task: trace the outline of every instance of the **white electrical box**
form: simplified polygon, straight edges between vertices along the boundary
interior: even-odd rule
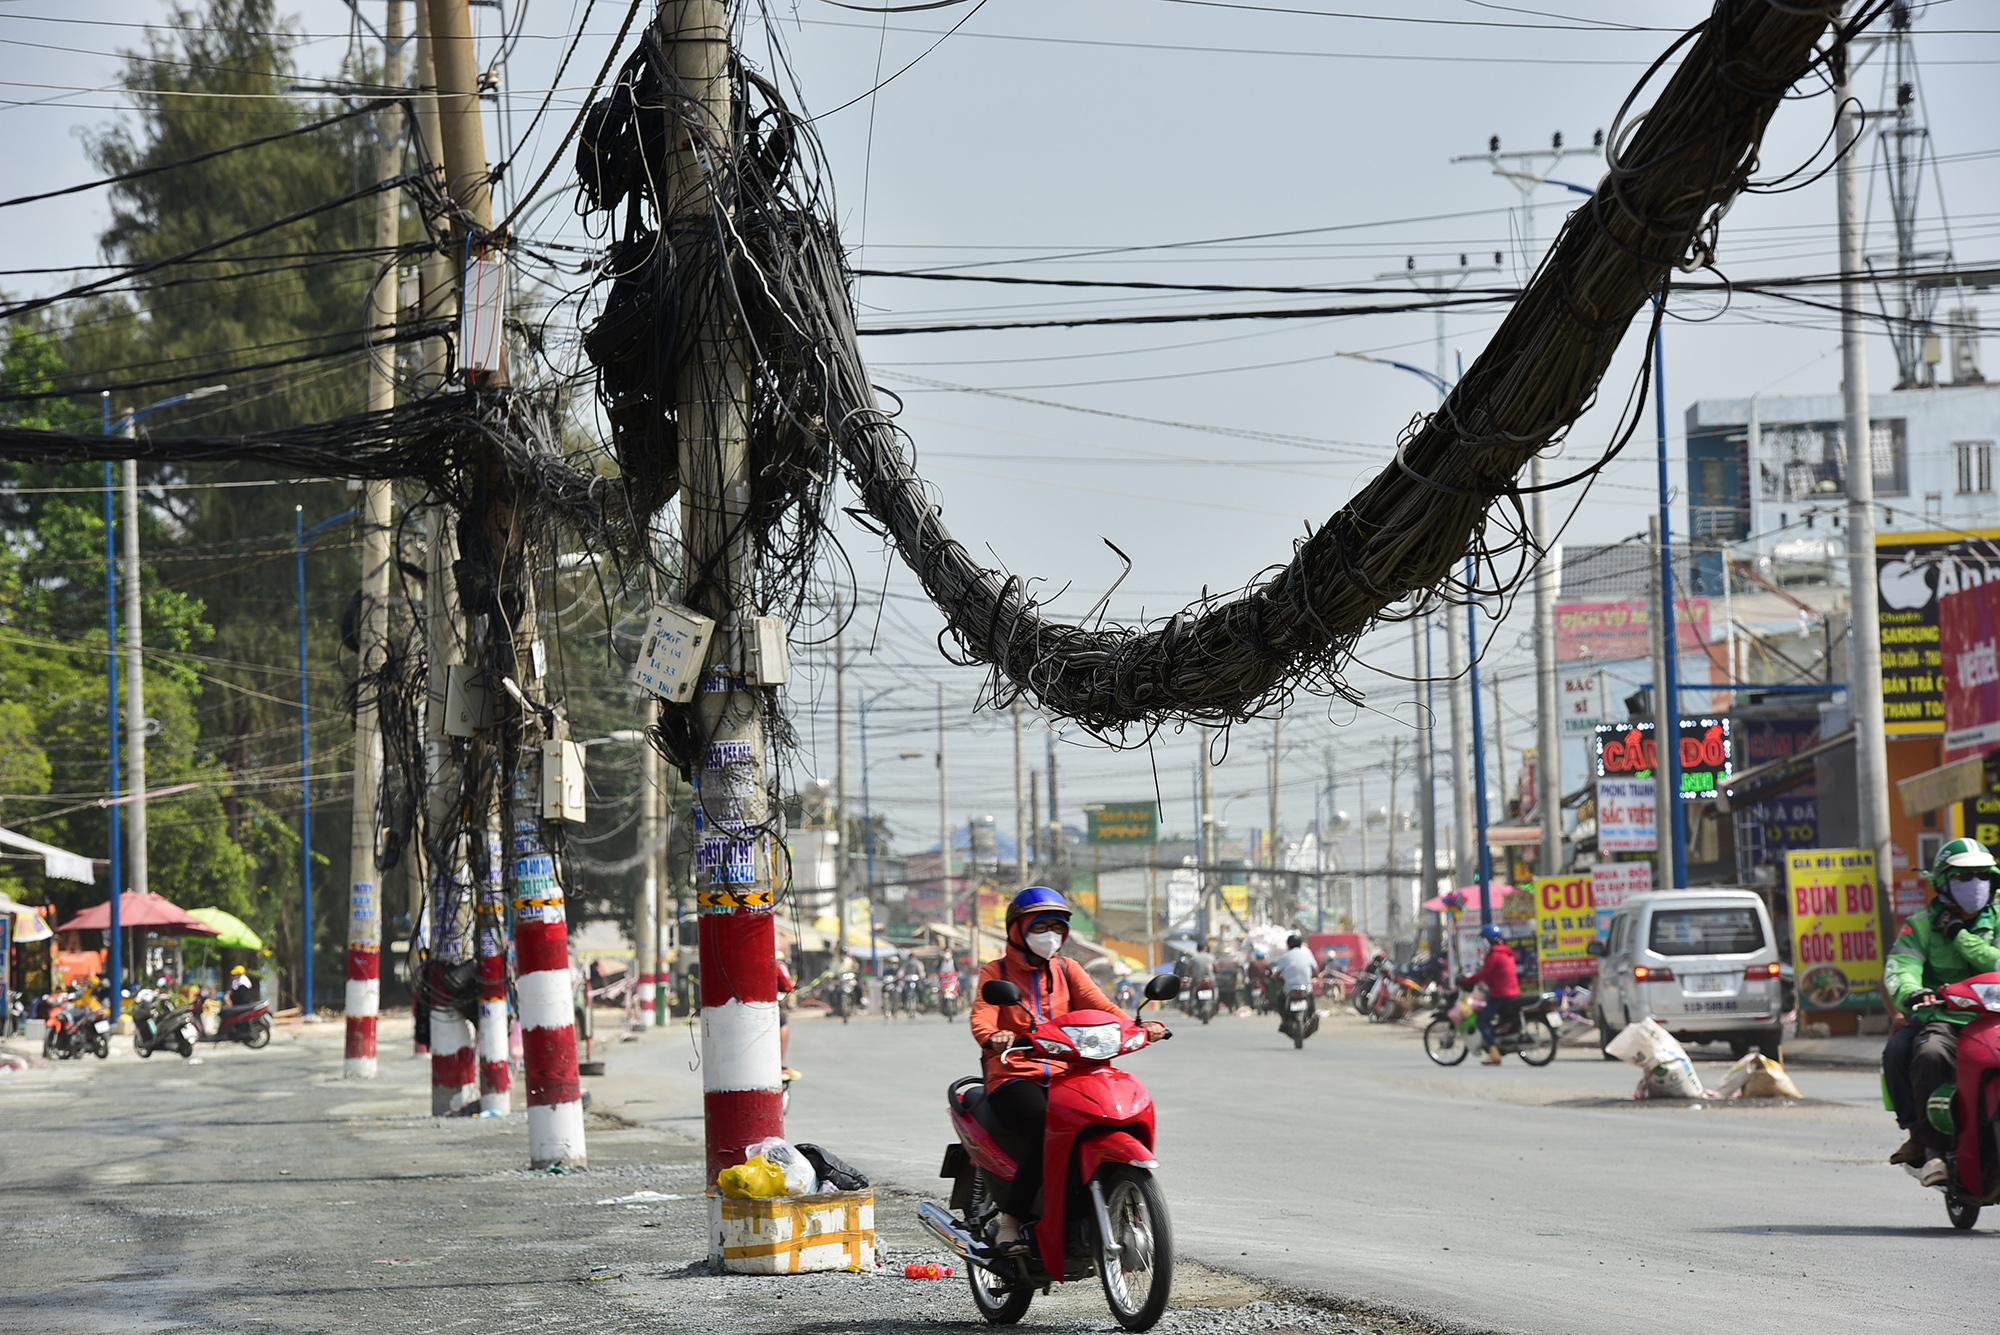
[[[755,683],[760,686],[773,687],[786,685],[789,679],[788,630],[785,619],[775,616],[753,617],[752,666]]]
[[[542,743],[542,816],[544,820],[580,824],[586,821],[586,808],[583,748],[572,741],[551,741]]]
[[[662,601],[653,608],[647,635],[634,668],[633,681],[643,690],[678,704],[692,701],[712,645],[715,621],[683,606]]]
[[[493,721],[491,700],[482,670],[475,665],[451,664],[448,668],[441,732],[446,736],[470,738],[492,727]]]

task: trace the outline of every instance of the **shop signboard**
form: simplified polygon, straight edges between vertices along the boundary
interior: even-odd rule
[[[1593,904],[1593,877],[1586,873],[1534,878],[1532,883],[1537,914],[1538,950],[1541,980],[1545,984],[1592,976],[1597,972],[1597,959],[1588,953],[1588,945],[1596,939],[1596,916]]]
[[[2000,746],[2000,658],[1996,658],[1996,640],[2000,640],[2000,580],[1968,587],[1938,599],[1944,724],[1944,762],[1949,763],[1980,755]]]
[[[1599,663],[1645,659],[1650,656],[1650,607],[1647,599],[1632,599],[1613,602],[1564,602],[1556,605],[1558,658],[1563,664],[1584,661]],[[1703,654],[1710,636],[1709,599],[1697,597],[1678,599],[1675,606],[1676,639],[1683,654]]]
[[[1794,850],[1787,855],[1787,882],[1799,1005],[1813,1010],[1858,1009],[1879,1005],[1883,966],[1874,851],[1859,849]]]
[[[1597,785],[1598,850],[1604,853],[1629,852],[1654,852],[1657,847],[1656,786],[1652,777],[1640,778],[1599,778]]]
[[[1155,801],[1096,804],[1084,807],[1087,819],[1087,841],[1094,845],[1150,844],[1157,840],[1158,805]]]
[[[1733,760],[1730,720],[1724,717],[1683,718],[1678,722],[1681,770],[1680,797],[1684,802],[1715,798],[1731,773]],[[1658,761],[1652,722],[1601,724],[1595,731],[1596,774],[1601,778],[1653,778]]]
[[[1601,862],[1591,866],[1590,875],[1598,938],[1608,937],[1610,919],[1618,907],[1633,896],[1650,893],[1652,886],[1652,864],[1648,862]]]
[[[1950,595],[2000,577],[2000,529],[1881,533],[1875,539],[1885,731],[1890,735],[1936,735],[1946,731],[1939,602]]]
[[[1564,672],[1560,674],[1561,685],[1562,733],[1566,736],[1576,735],[1591,736],[1602,721],[1600,674],[1596,672]]]

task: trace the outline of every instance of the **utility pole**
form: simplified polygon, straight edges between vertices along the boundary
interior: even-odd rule
[[[1505,817],[1510,789],[1507,766],[1508,754],[1501,678],[1496,670],[1492,684],[1492,691],[1496,748],[1496,783],[1501,796],[1501,816]]]
[[[384,755],[377,701],[380,671],[387,657],[391,484],[374,480],[363,482],[358,678],[363,684],[355,699],[355,752],[350,847],[350,888],[344,1019],[344,1076],[369,1079],[376,1078],[382,901],[377,880],[377,804]],[[371,350],[368,379],[368,411],[385,412],[395,407],[394,345]],[[378,180],[391,180],[401,172],[402,115],[398,104],[384,107],[379,122]],[[403,0],[387,0],[382,78],[385,87],[399,87],[402,77]],[[368,327],[396,324],[400,276],[393,265],[380,271],[366,309]],[[400,242],[400,194],[386,191],[375,198],[374,243],[378,250],[389,252]]]
[[[1386,835],[1385,868],[1385,934],[1393,944],[1401,924],[1400,890],[1395,872],[1398,817],[1397,796],[1400,773],[1400,736],[1392,736],[1389,775],[1388,817]]]
[[[643,854],[643,875],[635,915],[636,970],[640,992],[636,1025],[642,1029],[658,1024],[656,991],[661,970],[658,951],[661,879],[660,872],[660,805],[658,799],[662,768],[660,755],[649,737],[640,744],[640,806],[637,839]]]
[[[1017,697],[1012,707],[1014,779],[1015,837],[1019,888],[1026,888],[1029,882],[1028,846],[1026,840],[1026,809],[1024,805],[1024,764],[1023,760],[1022,707]]]
[[[477,1098],[474,1032],[448,996],[447,976],[469,957],[471,949],[465,842],[457,827],[461,816],[463,773],[452,740],[443,732],[450,667],[462,652],[464,629],[454,576],[457,551],[450,514],[434,509],[428,517],[426,576],[426,640],[428,667],[426,836],[429,906],[428,964],[425,987],[432,1080],[432,1113],[438,1116],[455,1114]]]
[[[148,892],[146,724],[143,664],[142,589],[136,459],[126,459],[122,465],[125,634],[127,787],[133,797],[127,804],[126,887],[139,896]],[[128,440],[136,436],[135,413],[128,410],[122,425]],[[303,1013],[312,1013],[309,1000]],[[308,923],[305,938],[311,938]]]
[[[1354,920],[1354,929],[1365,933],[1367,929],[1367,902],[1368,898],[1367,871],[1370,865],[1368,842],[1368,810],[1365,791],[1365,777],[1358,775],[1356,780],[1360,847],[1359,867],[1355,870],[1358,877],[1358,896],[1356,892],[1356,876],[1349,877],[1349,917]]]
[[[1849,560],[1853,669],[1849,680],[1856,741],[1859,834],[1862,845],[1874,850],[1881,920],[1885,929],[1892,925],[1894,869],[1891,856],[1884,707],[1881,683],[1880,633],[1875,554],[1874,478],[1866,351],[1862,319],[1861,276],[1866,266],[1862,252],[1860,174],[1852,158],[1865,123],[1852,89],[1851,51],[1837,46],[1834,53],[1841,153],[1837,160],[1838,229],[1841,249],[1844,430],[1847,447],[1847,535]],[[1905,229],[1898,213],[1899,241]],[[1908,21],[1898,12],[1898,28]]]
[[[1049,807],[1048,836],[1044,850],[1044,858],[1052,868],[1059,867],[1064,860],[1065,852],[1062,824],[1059,812],[1058,789],[1058,775],[1055,732],[1052,726],[1046,733],[1047,745],[1048,799]]]
[[[1482,927],[1492,922],[1491,879],[1491,847],[1487,837],[1488,809],[1481,712],[1478,690],[1477,598],[1474,594],[1476,570],[1472,554],[1467,553],[1464,563],[1465,582],[1468,593],[1466,616],[1469,661],[1467,691],[1470,707],[1471,728],[1474,735],[1472,752],[1474,788],[1473,817],[1476,823],[1474,836]]]
[[[941,840],[940,855],[941,888],[945,899],[948,931],[955,932],[957,925],[958,896],[953,882],[952,827],[949,802],[946,742],[944,687],[939,682],[936,686],[937,767]],[[968,860],[973,856],[969,829]]]
[[[1268,776],[1267,790],[1268,822],[1265,859],[1271,903],[1272,921],[1278,921],[1278,896],[1279,874],[1282,864],[1280,830],[1280,801],[1282,738],[1282,719],[1273,719],[1273,746]]]
[[[485,889],[489,897],[512,892],[528,1111],[530,1166],[584,1166],[586,1159],[571,999],[564,893],[541,815],[540,741],[544,735],[566,741],[566,721],[560,710],[542,703],[534,588],[516,518],[517,494],[503,458],[490,449],[475,467],[472,486],[484,509],[465,526],[480,548],[464,553],[469,577],[483,584],[485,680],[496,723],[494,749],[475,745],[476,777],[498,790],[479,816],[489,854]],[[428,0],[445,171],[457,209],[454,223],[468,263],[494,263],[489,172],[485,155],[474,48],[466,0]],[[496,344],[492,363],[481,363],[460,339],[472,388],[499,389],[507,384],[504,342]],[[504,972],[496,1001],[490,990],[491,964],[482,970],[480,1014],[488,1022],[505,1003]],[[481,931],[481,946],[499,948],[497,932]],[[505,813],[505,840],[494,823]]]
[[[1679,796],[1668,791],[1665,760],[1668,746],[1678,743],[1678,720],[1666,702],[1669,694],[1668,656],[1663,615],[1663,580],[1659,552],[1660,524],[1657,515],[1648,520],[1648,536],[1654,558],[1650,563],[1649,600],[1649,645],[1651,657],[1654,736],[1656,756],[1653,768],[1655,786],[1656,856],[1655,889],[1675,889],[1672,809]]]
[[[1213,867],[1219,862],[1215,848],[1215,826],[1212,785],[1211,729],[1202,726],[1199,733],[1200,751],[1198,766],[1199,787],[1200,846],[1198,852],[1198,873],[1201,937],[1218,933],[1220,924],[1215,905],[1216,891]]]
[[[836,633],[835,650],[835,723],[836,727],[835,836],[837,856],[834,892],[836,928],[832,967],[837,976],[846,950],[846,907],[851,868],[848,846],[847,793],[848,744],[847,737],[845,640],[842,601],[836,593],[834,609]]]
[[[695,875],[698,898],[707,1182],[743,1159],[746,1146],[783,1133],[778,1001],[764,729],[765,688],[751,682],[748,668],[756,558],[753,537],[742,518],[752,484],[748,434],[747,347],[728,302],[718,292],[707,302],[675,390],[679,430],[682,525],[689,602],[716,621],[717,645],[697,696],[694,729],[707,743],[697,774],[693,804],[699,821]],[[740,149],[730,76],[729,15],[725,0],[664,0],[658,11],[658,36],[675,79],[664,230],[679,245],[714,235],[732,202],[734,182],[727,178]]]
[[[1040,819],[1040,771],[1030,770],[1028,775],[1029,785],[1029,857],[1032,865],[1038,869],[1042,859],[1041,848],[1043,831]]]
[[[1448,695],[1452,744],[1453,852],[1453,885],[1460,885],[1477,876],[1477,856],[1474,848],[1475,826],[1471,777],[1474,749],[1468,704],[1467,665],[1464,638],[1450,625],[1451,617],[1446,617]]]
[[[1433,732],[1434,719],[1430,701],[1429,616],[1425,614],[1412,618],[1413,677],[1416,709],[1416,759],[1418,794],[1417,804],[1420,827],[1420,874],[1419,903],[1436,894],[1437,862]]]
[[[1556,618],[1556,554],[1552,547],[1546,494],[1539,489],[1545,484],[1545,464],[1538,454],[1531,464],[1531,485],[1536,488],[1531,499],[1531,520],[1539,553],[1535,568],[1534,601],[1535,613],[1537,746],[1538,760],[1535,776],[1535,799],[1541,830],[1538,870],[1544,876],[1558,875],[1562,869],[1561,764]]]

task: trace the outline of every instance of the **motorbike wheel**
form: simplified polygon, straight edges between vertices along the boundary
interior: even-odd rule
[[[254,1050],[267,1046],[272,1038],[272,1026],[269,1017],[260,1017],[244,1041],[246,1046]]]
[[[1954,1190],[1946,1193],[1945,1201],[1948,1218],[1954,1228],[1963,1231],[1970,1230],[1975,1226],[1981,1211],[1981,1205],[1976,1201],[1969,1198]]]
[[[1523,1061],[1532,1067],[1544,1067],[1554,1061],[1560,1041],[1545,1016],[1525,1017],[1521,1021],[1520,1046],[1517,1050]]]
[[[977,1264],[969,1264],[966,1269],[974,1303],[984,1319],[992,1325],[1013,1325],[1024,1316],[1034,1295],[1034,1288],[1017,1276],[1004,1276]],[[995,1207],[987,1191],[984,1175],[976,1172],[972,1200],[966,1215],[975,1228],[990,1215]]]
[[[1097,1238],[1096,1261],[1103,1289],[1115,1319],[1129,1332],[1149,1331],[1163,1313],[1170,1295],[1173,1265],[1172,1236],[1164,1199],[1151,1173],[1125,1165],[1111,1165],[1099,1176],[1104,1185],[1106,1209],[1116,1241]]]
[[[135,1033],[133,1041],[133,1047],[136,1055],[142,1058],[149,1058],[153,1050],[152,1045],[139,1035]]]
[[[1454,1066],[1463,1062],[1470,1051],[1462,1033],[1442,1015],[1431,1021],[1424,1033],[1424,1044],[1426,1055],[1435,1063],[1441,1066]]]
[[[1306,1034],[1303,1026],[1300,1022],[1294,1021],[1292,1032],[1295,1050],[1303,1048]]]
[[[109,1039],[103,1034],[93,1034],[88,1041],[89,1050],[101,1060],[109,1058]]]
[[[177,1042],[176,1049],[179,1055],[184,1059],[192,1058],[195,1049],[191,1041],[181,1037]]]
[[[43,1060],[55,1060],[58,1056],[56,1040],[56,1030],[46,1022],[42,1050]]]

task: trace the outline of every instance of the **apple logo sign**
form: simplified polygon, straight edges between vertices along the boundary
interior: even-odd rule
[[[1897,610],[1915,610],[1925,607],[1931,600],[1933,595],[1929,567],[1914,563],[1906,557],[1885,563],[1879,570],[1878,583],[1881,597],[1888,606]]]

